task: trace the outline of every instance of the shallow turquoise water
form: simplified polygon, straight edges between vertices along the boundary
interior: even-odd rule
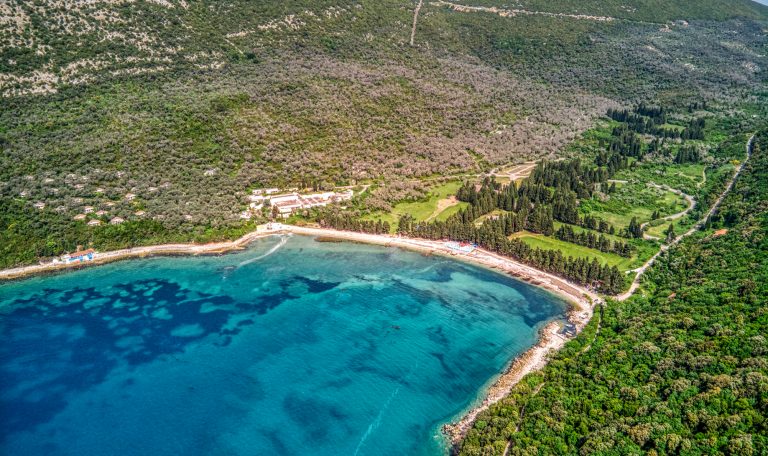
[[[451,260],[396,249],[345,243],[319,243],[306,237],[270,238],[259,240],[245,252],[215,257],[158,258],[130,261],[0,286],[0,453],[19,455],[294,455],[436,455],[445,452],[438,427],[467,408],[496,374],[515,356],[535,343],[537,328],[564,313],[564,303],[548,293],[490,271]]]

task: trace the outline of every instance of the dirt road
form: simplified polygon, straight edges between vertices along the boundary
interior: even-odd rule
[[[726,196],[731,190],[742,170],[744,165],[748,162],[751,157],[753,140],[755,136],[751,135],[745,146],[747,155],[745,160],[737,166],[735,172],[729,181],[726,187],[704,216],[692,227],[689,230],[675,238],[669,245],[662,245],[661,249],[639,268],[635,269],[636,275],[628,291],[619,295],[615,298],[619,301],[625,300],[632,296],[640,286],[642,276],[647,269],[654,264],[657,258],[670,247],[676,245],[683,239],[699,230],[711,215],[715,213]]]

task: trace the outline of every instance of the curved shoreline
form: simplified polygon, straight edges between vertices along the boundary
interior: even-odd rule
[[[242,249],[254,240],[262,237],[290,233],[378,245],[398,247],[428,254],[440,254],[500,271],[518,279],[543,288],[565,299],[573,305],[568,311],[566,319],[574,325],[577,336],[591,320],[595,306],[605,301],[596,294],[564,279],[480,248],[470,253],[460,252],[449,248],[442,242],[354,232],[276,224],[262,226],[234,241],[205,244],[168,244],[133,248],[101,253],[92,261],[68,264],[44,264],[0,270],[0,281],[17,279],[49,272],[63,271],[120,260],[158,255],[194,255],[219,254]],[[456,448],[481,412],[505,397],[524,376],[545,366],[550,353],[561,348],[569,340],[559,334],[558,322],[551,322],[539,331],[540,337],[538,343],[514,359],[509,366],[484,393],[486,399],[466,412],[462,412],[462,418],[457,422],[444,425],[441,430],[449,439],[451,446]],[[642,266],[635,270],[636,274],[628,291],[612,298],[618,301],[626,300],[638,290],[643,274],[663,252],[698,230],[717,209],[733,187],[745,164],[751,157],[751,147],[756,135],[751,135],[746,144],[746,159],[738,165],[724,190],[710,207],[706,214],[686,232],[676,237],[670,245],[664,245]],[[682,214],[690,212],[697,203],[684,193],[691,206]]]
[[[84,262],[64,263],[47,263],[0,270],[0,283],[5,280],[15,280],[51,272],[58,272],[105,264],[126,259],[147,257],[157,255],[167,256],[180,255],[195,255],[218,254],[243,249],[251,242],[256,239],[274,234],[260,229],[247,234],[233,241],[204,244],[165,244],[130,248],[97,253],[93,260]]]
[[[96,257],[91,261],[63,264],[47,263],[0,270],[0,281],[7,280],[20,279],[48,272],[63,271],[104,264],[125,259],[149,257],[156,255],[166,256],[179,255],[199,255],[220,254],[243,249],[254,240],[264,237],[286,233],[329,238],[376,245],[398,247],[430,254],[438,254],[466,261],[502,271],[525,282],[547,289],[581,308],[591,306],[591,301],[598,299],[597,295],[583,287],[551,274],[516,261],[479,248],[468,254],[449,249],[443,242],[420,239],[319,228],[302,227],[290,225],[275,224],[271,228],[265,225],[259,226],[256,230],[233,241],[204,244],[164,244],[131,248],[97,253]]]
[[[392,247],[398,247],[427,254],[437,254],[485,267],[547,290],[559,296],[571,304],[566,316],[567,320],[575,325],[577,334],[585,327],[592,317],[594,305],[602,301],[595,293],[559,277],[479,248],[470,253],[458,252],[447,247],[444,242],[317,228],[301,227],[289,225],[273,224],[274,226],[259,226],[256,231],[249,233],[234,241],[206,244],[168,244],[134,248],[98,253],[93,261],[68,264],[45,264],[0,270],[0,281],[18,279],[49,272],[56,272],[103,264],[126,259],[147,257],[155,255],[194,255],[219,254],[242,249],[255,240],[263,237],[288,233]],[[471,427],[478,414],[506,396],[525,375],[546,365],[548,353],[562,347],[568,339],[559,334],[560,323],[551,322],[539,331],[539,341],[532,347],[515,358],[484,393],[485,399],[467,411],[462,412],[462,418],[457,422],[444,425],[441,431],[449,438],[450,445],[456,445]]]

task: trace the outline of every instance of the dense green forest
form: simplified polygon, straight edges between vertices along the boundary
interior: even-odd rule
[[[766,362],[768,325],[766,298],[768,287],[768,131],[756,137],[752,158],[706,229],[690,237],[668,251],[644,276],[641,292],[624,302],[607,301],[585,331],[559,351],[542,371],[527,376],[508,397],[481,414],[459,449],[463,455],[634,454],[700,454],[759,455],[768,453],[768,366]]]

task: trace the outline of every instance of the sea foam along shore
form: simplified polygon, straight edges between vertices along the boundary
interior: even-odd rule
[[[254,240],[261,237],[289,233],[403,248],[429,254],[439,254],[474,263],[503,272],[521,280],[546,289],[564,298],[572,304],[567,317],[579,333],[591,319],[594,306],[602,300],[591,291],[556,276],[479,248],[470,253],[459,252],[451,249],[442,242],[401,237],[276,224],[260,225],[257,230],[234,241],[199,245],[195,244],[170,244],[142,247],[99,253],[93,261],[86,263],[64,264],[44,264],[8,269],[0,271],[0,279],[15,279],[46,272],[57,271],[85,265],[102,264],[123,259],[156,255],[192,255],[221,253],[241,249]],[[457,444],[470,428],[478,414],[503,398],[527,373],[540,369],[546,364],[549,353],[562,347],[567,340],[558,333],[559,324],[552,322],[540,330],[540,340],[536,345],[515,359],[506,371],[502,373],[488,390],[485,399],[474,407],[455,423],[445,425],[443,430],[453,445]]]

